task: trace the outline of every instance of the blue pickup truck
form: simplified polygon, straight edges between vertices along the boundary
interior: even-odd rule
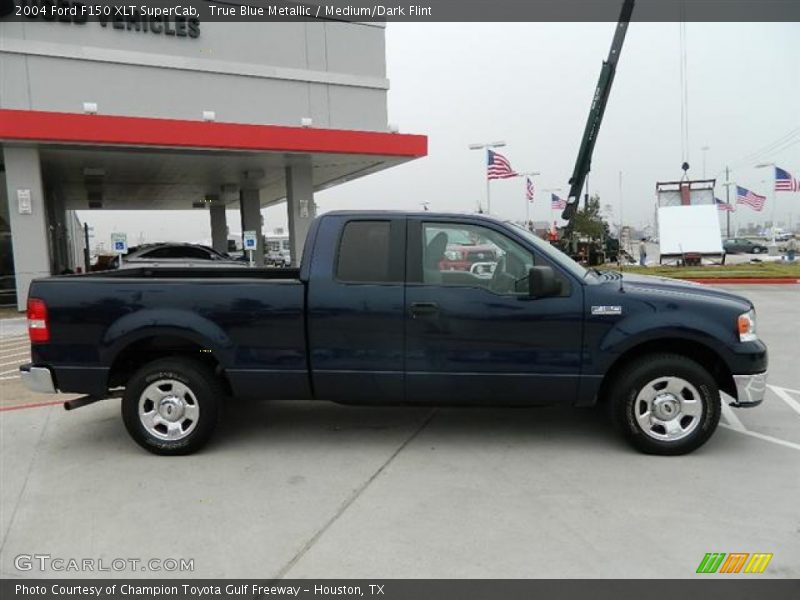
[[[705,286],[660,278],[588,270],[524,229],[487,216],[373,211],[327,213],[312,223],[299,269],[143,268],[35,280],[30,287],[28,315],[33,361],[21,368],[23,381],[35,391],[85,394],[65,404],[68,409],[119,395],[125,425],[136,443],[157,454],[186,454],[201,448],[212,436],[222,404],[246,399],[323,400],[362,405],[444,405],[457,406],[606,405],[617,427],[636,448],[654,454],[683,454],[703,445],[719,424],[722,390],[738,408],[760,404],[766,387],[767,349],[757,336],[754,307],[746,298]],[[480,269],[453,269],[446,255],[454,242],[462,252],[465,244],[492,249]]]

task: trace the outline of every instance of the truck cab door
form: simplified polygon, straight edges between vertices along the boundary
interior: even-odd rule
[[[576,281],[499,223],[440,218],[428,220],[416,217],[408,219],[408,246],[406,302],[406,402],[503,405],[574,403],[580,374],[583,318],[583,288]],[[562,290],[558,296],[534,299],[527,291],[527,277],[530,266],[547,264],[553,267],[562,282]]]
[[[321,219],[312,256],[307,298],[308,340],[311,377],[315,398],[361,404],[402,402],[404,395],[404,325],[405,218],[377,213],[373,215],[326,215]]]

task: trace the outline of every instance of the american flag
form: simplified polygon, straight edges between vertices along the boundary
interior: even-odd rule
[[[487,176],[488,179],[504,179],[519,176],[512,168],[509,161],[503,155],[488,149]]]
[[[738,185],[737,187],[737,204],[745,204],[757,211],[761,211],[763,209],[766,198]]]
[[[776,166],[775,169],[775,191],[782,191],[795,192],[800,191],[800,180],[796,179],[787,171]]]
[[[734,206],[718,198],[715,198],[715,202],[717,206],[720,211],[733,211],[735,210]]]
[[[531,202],[534,200],[534,191],[535,193],[534,185],[530,178],[526,178],[526,199]]]
[[[554,194],[551,194],[551,209],[563,210],[566,207],[567,201]]]

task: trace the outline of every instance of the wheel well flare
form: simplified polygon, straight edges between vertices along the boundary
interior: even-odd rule
[[[598,402],[604,402],[611,385],[619,373],[632,360],[650,354],[657,354],[672,353],[686,357],[706,368],[715,380],[720,390],[736,398],[737,393],[735,383],[731,372],[724,360],[712,349],[702,343],[683,339],[659,339],[648,341],[630,348],[618,357],[611,366],[604,379],[598,394]]]

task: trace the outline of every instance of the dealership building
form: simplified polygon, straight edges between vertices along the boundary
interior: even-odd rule
[[[1,18],[0,25],[0,227],[5,303],[16,289],[16,304],[23,309],[31,279],[83,267],[83,236],[74,211],[187,209],[207,211],[214,248],[227,250],[226,210],[239,208],[241,219],[234,229],[262,231],[261,208],[285,201],[293,262],[300,259],[303,241],[315,211],[314,192],[427,155],[427,137],[395,133],[388,123],[384,25],[330,20],[272,23],[202,22],[190,19],[137,16],[96,21]],[[255,260],[263,264],[264,240],[260,235]]]

